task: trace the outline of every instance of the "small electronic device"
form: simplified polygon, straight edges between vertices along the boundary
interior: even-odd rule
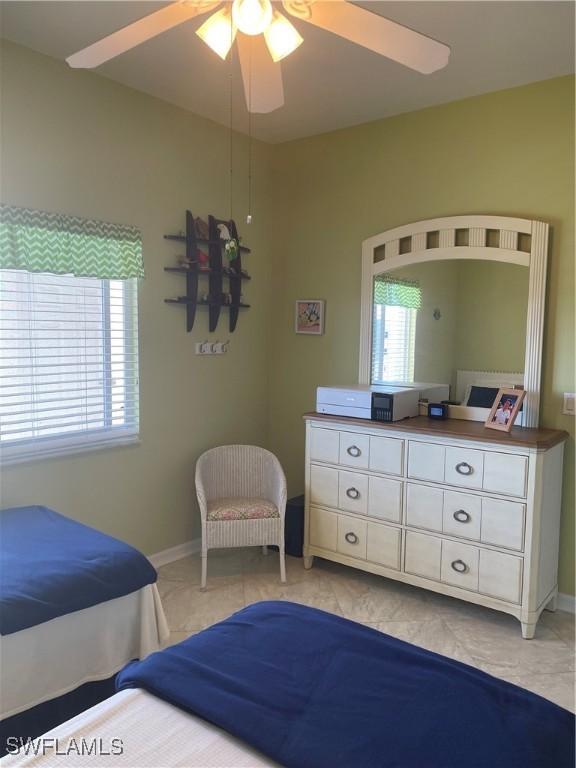
[[[434,419],[447,419],[449,414],[449,405],[446,403],[428,403],[428,417]]]
[[[360,418],[386,422],[391,422],[418,415],[418,409],[419,391],[408,387],[392,386],[359,386],[341,387],[318,387],[316,409],[320,413]]]

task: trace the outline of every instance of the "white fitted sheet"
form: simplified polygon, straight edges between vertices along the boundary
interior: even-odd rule
[[[18,632],[0,637],[0,720],[68,692],[85,683],[105,679],[116,673],[130,660],[144,657],[162,647],[170,635],[156,585],[152,584],[125,596],[79,611],[68,614]]]
[[[52,730],[44,738],[57,738],[57,754],[54,746],[49,747],[43,756],[9,754],[0,760],[0,768],[116,768],[120,766],[132,768],[252,768],[277,765],[270,760],[212,724],[185,712],[139,689],[129,689],[121,692]],[[73,742],[80,744],[83,738],[88,745],[94,741],[106,751],[112,752],[112,739],[122,740],[122,754],[110,755],[64,754]],[[36,740],[35,744],[42,745],[42,740]]]

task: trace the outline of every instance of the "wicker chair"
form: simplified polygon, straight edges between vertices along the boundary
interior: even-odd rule
[[[232,445],[214,448],[201,455],[197,462],[195,475],[196,491],[201,513],[202,533],[202,589],[206,589],[207,571],[207,555],[209,549],[235,547],[277,545],[279,549],[281,582],[286,582],[284,543],[284,524],[287,492],[285,476],[278,459],[270,452],[259,447],[244,445]]]

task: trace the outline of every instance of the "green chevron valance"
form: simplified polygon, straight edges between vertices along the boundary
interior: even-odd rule
[[[5,205],[0,205],[0,268],[24,270],[32,272],[63,274],[104,279],[124,279],[143,276],[142,246],[140,231],[134,227]]]
[[[418,281],[413,281],[405,280],[384,275],[376,277],[374,283],[374,303],[389,306],[399,306],[418,310],[421,306],[421,291]]]

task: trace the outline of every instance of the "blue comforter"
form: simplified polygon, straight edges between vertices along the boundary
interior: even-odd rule
[[[284,602],[262,602],[248,607],[220,623],[141,662],[132,662],[117,676],[117,690],[136,686],[219,726],[287,767],[309,768],[574,768],[574,716],[551,702],[476,669],[319,610]]]
[[[129,545],[41,506],[32,506],[0,510],[0,635],[8,635],[66,614],[126,595],[156,581],[157,573],[146,557]]]

